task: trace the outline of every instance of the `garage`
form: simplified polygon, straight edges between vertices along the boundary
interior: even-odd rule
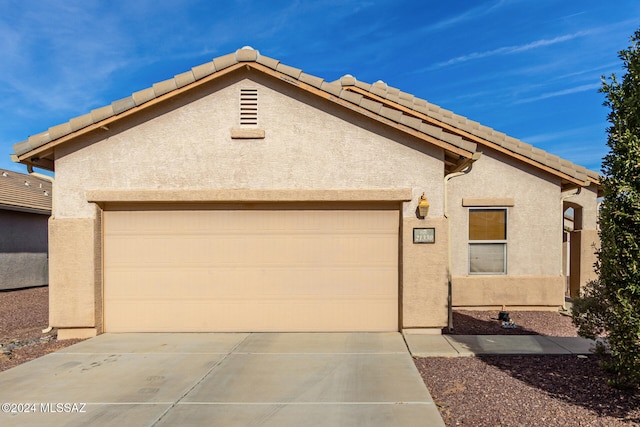
[[[105,332],[168,332],[315,331],[397,331],[399,327],[398,282],[399,234],[399,205],[371,204],[310,204],[164,205],[125,204],[109,206],[103,213],[104,245],[103,315]]]

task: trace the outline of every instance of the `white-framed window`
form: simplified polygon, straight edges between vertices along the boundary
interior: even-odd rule
[[[469,266],[469,274],[507,274],[507,216],[508,210],[505,208],[469,208],[468,214],[469,220],[468,252]]]

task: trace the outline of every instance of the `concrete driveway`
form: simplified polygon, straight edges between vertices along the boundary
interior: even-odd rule
[[[3,403],[0,426],[87,426],[121,425],[150,426],[391,426],[444,426],[442,420],[412,360],[401,333],[340,333],[166,334],[105,334],[0,373],[0,403]]]

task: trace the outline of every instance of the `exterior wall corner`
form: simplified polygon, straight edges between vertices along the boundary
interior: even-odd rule
[[[61,328],[70,327],[96,328],[96,277],[100,264],[96,264],[101,254],[96,253],[96,242],[101,233],[98,221],[90,218],[74,218],[56,219],[52,218],[49,223],[50,265],[49,278],[50,285],[49,294],[49,310],[50,326]]]
[[[402,280],[401,295],[402,317],[402,329],[427,328],[444,328],[447,324],[448,289],[447,282],[447,270],[448,232],[446,219],[428,217],[423,220],[415,218],[403,218],[402,231]],[[435,243],[413,243],[413,228],[435,228]]]

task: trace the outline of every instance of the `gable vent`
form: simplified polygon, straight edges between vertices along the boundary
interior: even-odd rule
[[[252,125],[254,126],[258,124],[258,89],[240,89],[240,125]]]

